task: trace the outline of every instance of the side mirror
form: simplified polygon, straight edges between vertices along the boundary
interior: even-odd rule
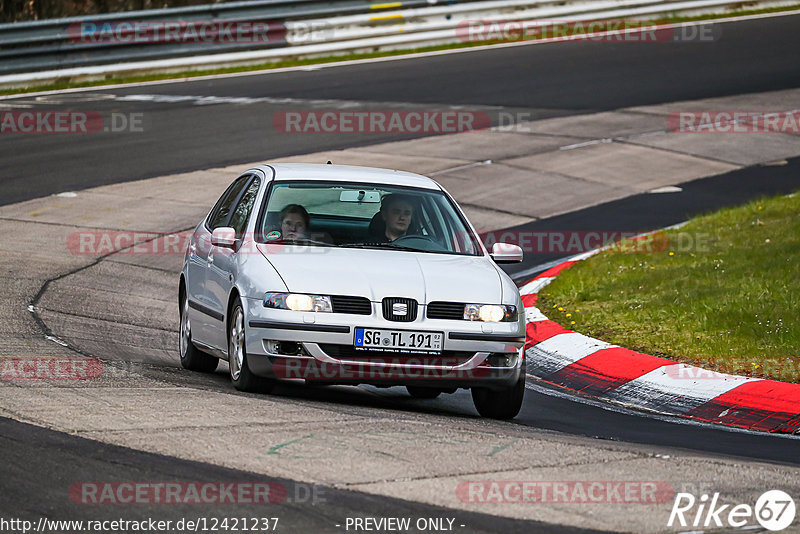
[[[494,261],[499,264],[512,263],[517,263],[523,260],[523,249],[517,245],[504,243],[494,243],[490,254]]]
[[[214,246],[228,248],[234,248],[237,240],[234,228],[228,227],[218,227],[213,230],[211,238],[211,245]]]

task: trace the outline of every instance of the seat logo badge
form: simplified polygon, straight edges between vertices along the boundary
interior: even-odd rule
[[[407,315],[408,311],[408,306],[404,303],[394,303],[392,306],[392,313],[396,316],[403,316]]]

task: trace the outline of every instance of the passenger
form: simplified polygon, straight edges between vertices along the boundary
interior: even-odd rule
[[[296,204],[289,204],[282,209],[279,214],[279,218],[281,226],[281,235],[284,240],[292,240],[308,238],[308,231],[310,219],[308,212],[302,205]]]
[[[381,217],[385,225],[384,238],[388,241],[393,241],[399,238],[407,235],[412,219],[414,213],[414,209],[413,205],[408,197],[400,194],[390,194],[383,198],[380,211]]]

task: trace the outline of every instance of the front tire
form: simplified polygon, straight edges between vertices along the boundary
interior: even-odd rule
[[[506,389],[499,391],[495,391],[485,388],[480,388],[476,387],[472,388],[472,396],[475,407],[481,416],[494,419],[507,420],[513,419],[519,412],[521,408],[525,389],[525,380],[526,376],[523,369],[517,382],[512,386]]]
[[[271,381],[265,378],[257,376],[251,372],[247,363],[245,324],[243,308],[241,301],[238,297],[232,310],[228,327],[228,357],[231,381],[235,388],[240,391],[249,392],[261,391],[266,392],[271,389]]]
[[[188,297],[184,289],[181,305],[180,316],[179,351],[181,364],[183,368],[194,371],[210,373],[215,371],[219,363],[219,359],[211,355],[204,353],[195,347],[191,339],[191,323],[189,317]]]

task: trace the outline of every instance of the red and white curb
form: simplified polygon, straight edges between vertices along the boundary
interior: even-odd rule
[[[578,392],[587,397],[638,409],[752,430],[780,433],[800,433],[800,384],[723,374],[630,350],[571,331],[548,319],[536,306],[538,293],[560,273],[579,261],[594,255],[597,250],[567,260],[543,272],[520,288],[527,319],[527,338],[525,349],[528,373],[547,383]]]

